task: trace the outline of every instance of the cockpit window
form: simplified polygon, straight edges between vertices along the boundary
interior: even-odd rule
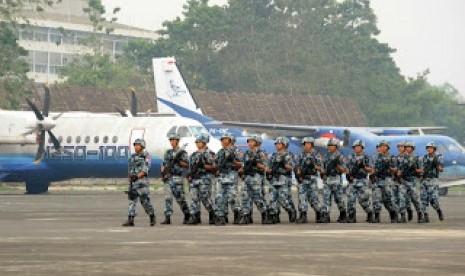
[[[446,146],[443,144],[438,144],[436,151],[437,154],[442,154],[448,151]]]
[[[192,134],[195,136],[199,135],[203,133],[205,134],[209,134],[207,130],[206,131],[205,127],[201,126],[190,126],[189,128]]]
[[[177,131],[181,138],[182,137],[188,137],[192,136],[190,131],[189,130],[186,126],[182,126],[178,128],[178,131]]]
[[[444,144],[438,144],[437,151],[435,151],[439,154],[442,154],[446,152],[456,152],[465,153],[465,150],[462,145],[461,146],[458,142],[454,141],[446,145]]]

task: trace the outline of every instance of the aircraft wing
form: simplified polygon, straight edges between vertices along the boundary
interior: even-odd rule
[[[212,122],[208,124],[215,125],[222,125],[232,127],[237,127],[242,129],[249,130],[255,132],[259,131],[274,135],[297,136],[295,137],[304,136],[320,131],[319,130],[318,126],[293,125],[283,124],[276,124],[258,123],[248,122],[226,121],[220,121],[222,122],[216,121],[218,122]]]
[[[435,133],[439,131],[446,130],[447,128],[448,127],[437,126],[431,127],[427,127],[422,126],[418,127],[366,127],[366,130],[374,134],[381,135],[385,134],[386,133],[395,133],[397,132],[410,135],[422,135],[431,133]]]

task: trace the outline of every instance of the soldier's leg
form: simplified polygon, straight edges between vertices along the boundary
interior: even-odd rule
[[[338,217],[338,222],[342,222],[340,223],[346,222],[347,213],[346,208],[346,206],[343,198],[344,194],[344,189],[342,185],[343,184],[338,184],[335,186],[336,190],[334,191],[335,201],[336,203],[340,212],[339,219]]]
[[[374,217],[372,222],[375,223],[379,223],[380,221],[380,213],[382,209],[382,188],[378,186],[375,186],[373,189],[373,195],[372,193],[373,201],[373,205]]]
[[[199,184],[197,180],[193,180],[190,184],[190,188],[191,206],[191,215],[193,216],[198,214],[196,213],[200,213],[200,197]]]
[[[164,210],[164,214],[166,217],[170,217],[172,215],[173,211],[173,206],[172,208],[173,202],[173,192],[174,184],[172,180],[170,179],[169,179],[164,183],[163,192],[164,190],[165,203]]]
[[[439,203],[439,186],[436,180],[433,181],[434,185],[432,186],[430,200],[432,206],[437,212],[439,220],[443,221],[444,219],[443,213]]]
[[[349,190],[347,202],[347,211],[349,215],[349,218],[352,214],[356,213],[356,200],[358,195],[358,191],[354,184],[350,184],[349,186]],[[360,204],[360,199],[359,202]]]
[[[371,222],[373,218],[373,211],[371,207],[370,196],[369,192],[370,190],[371,189],[366,186],[362,187],[361,187],[358,192],[358,197],[359,203],[366,213],[367,214],[367,218],[366,220],[367,222]]]
[[[419,212],[421,211],[421,204],[419,198],[419,197],[416,186],[417,186],[416,183],[411,183],[413,184],[408,186],[406,198],[408,198],[408,201],[412,203],[415,208],[416,211]],[[407,210],[409,208],[408,204],[407,206]],[[411,209],[411,206],[410,207]]]
[[[319,222],[321,219],[321,208],[319,204],[319,199],[317,182],[316,179],[312,179],[310,182],[308,194],[308,199],[310,203],[311,206],[315,212],[315,222]]]
[[[331,193],[332,193],[330,185],[326,184],[324,184],[323,193],[323,197],[322,216],[322,221],[320,222],[330,222],[330,218],[331,200]]]
[[[309,184],[307,180],[303,180],[305,181],[298,185],[298,203],[299,201],[298,210],[301,212],[305,212],[305,214],[308,210],[308,198],[309,188]]]
[[[279,203],[288,213],[290,222],[295,222],[295,210],[289,201],[290,187],[289,185],[282,185],[280,186],[279,187],[279,196],[278,194],[279,199]]]
[[[251,201],[250,196],[251,193],[249,192],[251,184],[252,180],[253,181],[251,176],[247,176],[245,180],[244,179],[244,183],[241,195],[241,208],[242,214],[243,216],[251,214],[250,213],[251,205],[250,206]]]
[[[406,200],[407,190],[406,185],[408,185],[409,184],[403,185],[405,184],[400,184],[398,187],[398,204],[399,212],[401,215],[401,222],[406,222]]]
[[[221,185],[222,179],[218,177],[217,179],[216,177],[216,191],[217,191],[215,199],[215,213],[217,217],[224,217],[224,210],[226,206],[225,205],[226,198],[225,197],[227,192],[225,188],[226,185]]]
[[[142,185],[140,189],[138,190],[140,195],[139,197],[140,199],[141,204],[143,207],[145,212],[149,215],[150,219],[150,225],[153,226],[155,225],[155,211],[150,199],[150,189],[148,183],[143,185]]]
[[[270,199],[269,206],[269,212],[275,222],[277,220],[278,210],[277,211],[278,206],[279,190],[275,187],[271,185],[270,184],[269,195],[269,201]]]

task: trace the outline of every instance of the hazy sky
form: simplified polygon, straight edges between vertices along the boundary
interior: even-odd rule
[[[402,73],[407,76],[415,76],[426,69],[431,69],[429,80],[434,84],[442,84],[447,82],[455,86],[465,97],[465,30],[465,0],[372,0],[372,6],[378,18],[378,26],[381,31],[379,40],[398,50],[393,56]],[[102,0],[108,9],[118,6],[122,8],[118,22],[147,29],[156,30],[161,28],[161,23],[165,20],[171,20],[181,15],[183,4],[188,1],[179,0]],[[225,4],[228,0],[210,0],[211,4]]]

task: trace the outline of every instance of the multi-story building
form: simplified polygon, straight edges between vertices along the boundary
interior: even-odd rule
[[[18,36],[19,44],[29,52],[28,61],[30,65],[29,77],[39,83],[52,83],[56,81],[60,82],[59,73],[60,68],[75,59],[78,55],[91,52],[91,49],[83,43],[93,34],[93,27],[87,15],[82,11],[87,5],[87,0],[63,0],[62,2],[46,9],[42,12],[29,11],[24,14],[29,22],[22,28],[20,28]],[[134,39],[141,39],[154,40],[158,36],[155,32],[142,29],[121,24],[115,23],[111,26],[115,29],[111,34],[102,34],[102,40],[103,49],[113,57],[115,57],[122,52],[125,44]]]

